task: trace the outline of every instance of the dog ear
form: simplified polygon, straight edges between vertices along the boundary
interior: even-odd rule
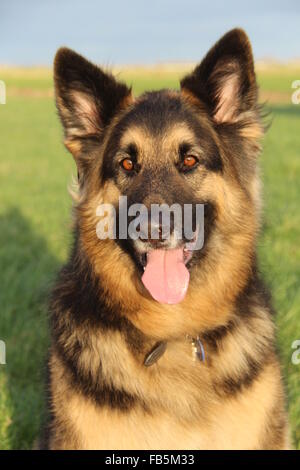
[[[180,82],[183,93],[204,102],[211,116],[216,123],[230,123],[235,122],[244,111],[248,111],[255,108],[257,103],[257,88],[252,51],[249,40],[245,32],[240,29],[233,29],[223,36],[213,47],[208,53],[201,63],[195,68],[193,72],[184,78]]]
[[[131,102],[131,91],[125,84],[117,82],[113,76],[105,72],[75,52],[67,48],[60,48],[56,54],[54,64],[54,77],[57,108],[64,128],[65,144],[68,149],[73,155],[79,167],[87,164],[86,159],[83,154],[87,145],[100,144],[103,131],[117,112],[124,108]]]

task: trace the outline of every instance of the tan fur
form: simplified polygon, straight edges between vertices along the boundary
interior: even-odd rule
[[[219,213],[218,229],[210,240],[213,256],[209,265],[196,269],[186,298],[179,305],[169,306],[153,303],[137,276],[129,257],[111,240],[99,242],[92,227],[97,223],[96,208],[100,202],[116,201],[120,193],[113,183],[104,186],[102,193],[87,197],[77,208],[82,231],[81,244],[94,264],[95,271],[100,277],[108,298],[114,303],[115,292],[118,292],[118,301],[126,305],[127,316],[138,329],[154,339],[170,340],[167,351],[157,365],[150,369],[144,369],[142,353],[138,358],[132,356],[119,333],[103,334],[99,331],[90,331],[90,347],[80,358],[81,367],[88,367],[92,374],[97,372],[97,358],[102,357],[104,367],[102,373],[106,382],[121,387],[145,400],[149,413],[139,406],[125,413],[97,406],[88,399],[72,389],[68,377],[68,373],[54,352],[52,359],[54,401],[58,418],[67,428],[62,441],[59,435],[51,444],[53,448],[112,449],[187,449],[208,449],[212,447],[223,449],[240,449],[261,448],[261,433],[267,415],[282,395],[279,370],[274,357],[259,378],[249,389],[236,397],[223,399],[213,393],[212,382],[216,388],[227,374],[238,377],[244,366],[242,351],[254,360],[261,355],[266,345],[252,341],[257,330],[264,330],[267,338],[273,336],[273,328],[263,311],[259,309],[250,325],[241,324],[236,332],[228,337],[224,343],[221,356],[213,359],[209,357],[207,365],[193,362],[190,343],[180,339],[187,333],[193,335],[200,331],[226,324],[231,317],[231,306],[237,292],[243,288],[249,273],[249,261],[257,231],[257,215],[246,195],[241,192],[230,171],[225,178],[209,173],[198,191],[215,198]],[[145,135],[137,129],[132,129],[128,138],[145,143]],[[246,227],[242,235],[238,234],[232,222],[237,219]],[[220,251],[218,247],[223,236],[230,240],[227,251]],[[276,444],[280,449],[289,447],[287,436],[286,441]],[[176,140],[176,134],[181,135],[187,129],[177,129],[172,138]],[[99,428],[106,429],[105,433],[98,433]],[[266,356],[273,353],[265,349]]]
[[[220,95],[219,97],[220,103],[216,113],[215,112],[214,118],[218,123],[225,122],[229,122],[234,120],[236,111],[237,103],[234,101],[237,101],[235,97],[238,95],[238,87],[239,77],[233,74],[225,80],[226,82],[220,91]]]
[[[257,274],[256,247],[260,225],[261,193],[259,174],[256,162],[263,130],[257,106],[257,92],[250,45],[243,31],[235,30],[225,37],[237,58],[232,60],[222,45],[212,50],[204,60],[204,69],[198,68],[183,80],[181,92],[167,91],[134,99],[128,90],[73,53],[63,49],[55,61],[62,77],[56,76],[57,102],[65,129],[66,146],[75,157],[81,177],[74,209],[76,236],[75,253],[60,278],[52,304],[52,344],[49,365],[52,420],[50,427],[49,449],[286,449],[291,446],[280,369],[274,346],[275,336],[269,300]],[[146,203],[165,203],[167,187],[174,201],[183,193],[185,202],[194,198],[212,208],[211,231],[205,243],[203,255],[190,268],[190,283],[185,297],[179,304],[169,305],[155,302],[141,281],[142,268],[116,240],[98,238],[96,228],[103,213],[96,212],[101,203],[117,206],[120,195],[129,193]],[[98,96],[82,71],[86,68],[121,98],[119,102],[112,100],[115,112],[101,135],[101,101],[106,105],[106,94],[98,90]],[[66,94],[65,67],[59,65],[61,53],[63,60],[75,60],[80,69],[82,85],[89,95]],[[198,155],[199,165],[187,176],[181,168],[183,146]],[[132,146],[139,167],[131,180],[120,164]],[[159,340],[166,344],[166,350],[156,363],[147,368],[144,362]],[[196,360],[191,337],[201,339],[205,352],[205,361]],[[158,96],[161,101],[151,120],[147,113],[156,106]],[[72,113],[74,102],[79,112],[77,121]],[[155,126],[162,115],[163,132]],[[77,122],[86,135],[76,134]],[[242,78],[250,89],[241,90]],[[209,88],[210,96],[204,95],[205,82]],[[77,82],[77,71],[70,75]],[[139,114],[131,117],[136,108]],[[170,110],[176,110],[176,119]]]
[[[211,264],[205,268],[195,269],[194,281],[190,286],[187,296],[181,304],[170,307],[152,302],[136,273],[133,265],[127,254],[123,252],[112,240],[106,240],[100,244],[94,229],[97,223],[96,208],[102,202],[116,202],[120,194],[113,182],[105,186],[101,194],[97,194],[92,198],[87,195],[87,201],[82,203],[79,208],[82,222],[82,243],[89,256],[95,262],[95,269],[100,278],[105,280],[108,296],[112,298],[117,290],[120,299],[124,300],[129,317],[139,329],[158,338],[175,337],[186,331],[194,335],[199,329],[216,326],[221,323],[226,323],[228,319],[226,313],[237,292],[243,288],[249,273],[249,258],[252,251],[257,229],[256,222],[256,214],[252,209],[251,203],[241,191],[234,179],[229,172],[226,180],[218,175],[208,173],[197,193],[200,198],[201,194],[215,199],[219,209],[219,231],[212,237],[211,244],[215,246],[214,252],[215,264],[212,258]],[[150,155],[153,144],[149,135],[148,140],[142,129],[132,129],[124,135],[124,141],[129,143],[133,137],[136,142],[143,142],[145,154]],[[183,136],[190,136],[190,132],[186,126],[180,126],[173,130],[172,136],[162,143],[169,148]],[[226,251],[220,252],[218,248],[218,238],[230,237],[231,242]],[[234,224],[237,218],[240,225],[244,219],[245,229],[243,235],[239,235]],[[172,310],[172,325],[169,324],[169,317]],[[216,283],[219,287],[218,293],[214,292]],[[200,319],[198,314],[199,309],[203,312]],[[229,279],[227,272],[233,273]],[[119,260],[116,266],[115,259]],[[232,289],[233,284],[237,290]],[[204,285],[202,279],[206,280]]]
[[[94,352],[102,356],[107,367],[106,379],[112,380],[115,385],[122,385],[146,398],[146,404],[151,412],[139,407],[124,413],[95,405],[91,401],[74,390],[70,384],[68,373],[54,352],[52,356],[51,365],[54,387],[52,391],[58,420],[61,424],[63,439],[59,435],[51,444],[51,448],[112,449],[212,449],[211,443],[219,443],[212,448],[226,449],[253,449],[261,447],[261,433],[268,414],[282,397],[279,368],[271,357],[269,365],[252,387],[236,397],[223,399],[211,393],[211,382],[219,375],[223,375],[230,365],[226,357],[224,363],[216,364],[216,369],[193,361],[189,342],[175,342],[171,344],[159,365],[147,370],[140,364],[135,363],[122,342],[122,337],[104,337],[96,333],[92,340]],[[236,339],[231,339],[232,350],[228,357],[232,360],[237,350],[234,346]],[[287,437],[277,448],[285,448],[289,445]],[[122,359],[122,369],[117,366],[120,355]],[[105,429],[105,433],[100,433],[98,429]],[[246,339],[241,339],[247,345]]]
[[[65,139],[64,144],[68,151],[73,155],[75,159],[81,154],[81,144],[79,140],[69,139]]]

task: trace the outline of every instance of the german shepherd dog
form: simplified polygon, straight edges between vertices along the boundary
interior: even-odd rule
[[[181,91],[164,90],[147,92],[135,99],[127,86],[71,50],[63,48],[56,53],[54,74],[57,106],[64,130],[65,145],[76,161],[78,172],[78,192],[74,210],[74,244],[68,261],[61,271],[52,295],[50,310],[52,341],[49,362],[49,420],[41,447],[51,449],[286,449],[290,447],[284,391],[274,340],[273,315],[268,294],[259,276],[256,258],[256,247],[260,222],[260,188],[257,160],[264,129],[250,43],[244,31],[235,28],[220,39],[196,68],[180,81]],[[200,250],[191,250],[185,238],[177,237],[170,223],[171,236],[155,238],[148,233],[144,238],[98,238],[96,229],[99,221],[97,206],[110,203],[117,210],[120,196],[126,196],[128,204],[161,205],[203,204],[204,208],[204,243]]]

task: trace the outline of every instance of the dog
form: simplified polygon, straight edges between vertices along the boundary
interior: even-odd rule
[[[270,296],[258,273],[256,251],[261,215],[259,170],[257,161],[265,128],[261,110],[250,42],[244,30],[234,29],[225,34],[212,48],[198,66],[180,81],[180,91],[167,90],[149,91],[134,99],[130,88],[70,49],[59,49],[55,58],[54,76],[57,107],[64,131],[64,144],[76,161],[78,173],[78,192],[74,206],[74,242],[68,261],[59,274],[50,302],[51,346],[48,364],[48,401],[49,417],[40,446],[47,449],[289,449],[290,444],[285,395],[275,344],[273,317]],[[120,215],[119,197],[126,197],[128,208],[137,203],[148,209],[155,205],[203,207],[203,242],[200,249],[190,248],[200,233],[188,240],[169,223],[170,237],[163,237],[164,224],[160,217],[156,225],[158,236],[154,237],[147,226],[142,237],[99,237],[96,230],[100,220],[98,208],[110,205]],[[148,215],[142,220],[151,222]],[[127,220],[127,229],[133,218]]]

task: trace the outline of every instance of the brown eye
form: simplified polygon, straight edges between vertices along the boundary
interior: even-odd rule
[[[125,159],[121,161],[121,165],[125,170],[129,172],[133,170],[134,169],[134,165],[133,161],[129,158],[125,158]]]
[[[195,157],[191,155],[186,155],[183,161],[184,167],[188,168],[192,168],[193,167],[198,163],[198,159]]]

